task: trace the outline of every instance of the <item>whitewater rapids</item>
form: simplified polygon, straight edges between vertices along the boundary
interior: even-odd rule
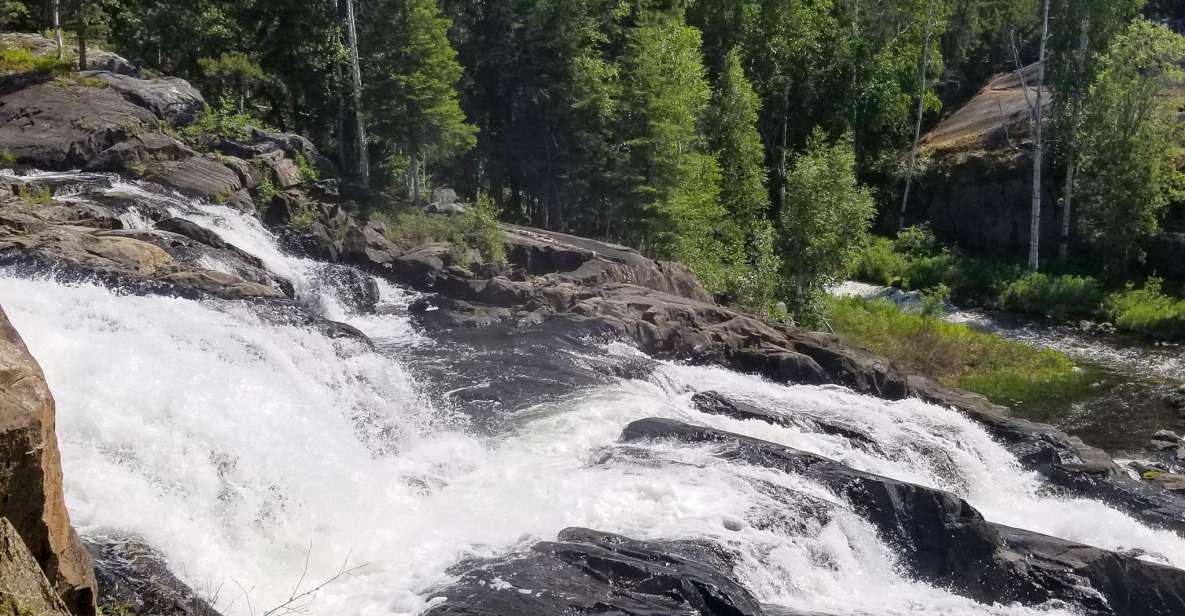
[[[508,427],[492,434],[471,428],[469,417],[443,399],[431,399],[398,349],[428,344],[402,311],[411,295],[384,284],[380,315],[354,315],[316,286],[311,261],[285,257],[259,223],[237,212],[177,201],[177,212],[220,232],[225,239],[259,256],[331,317],[348,321],[379,341],[378,351],[352,340],[332,340],[311,329],[274,323],[246,304],[120,295],[99,286],[24,279],[0,269],[0,301],[44,369],[55,398],[68,504],[75,524],[83,535],[137,534],[165,555],[174,572],[230,616],[259,614],[347,569],[348,573],[316,594],[312,614],[415,614],[433,603],[434,591],[453,579],[449,568],[468,557],[492,557],[527,548],[572,525],[648,539],[704,538],[741,554],[737,577],[763,603],[831,615],[990,615],[1069,614],[1058,607],[987,606],[907,578],[890,547],[843,501],[806,478],[721,461],[707,447],[652,443],[645,458],[613,455],[614,442],[628,422],[652,416],[704,424],[831,457],[855,468],[955,492],[980,509],[989,520],[1112,549],[1137,550],[1149,559],[1185,568],[1185,541],[1093,501],[1061,500],[1042,495],[1038,478],[1021,470],[1013,457],[975,424],[953,412],[916,401],[886,402],[831,387],[784,386],[720,369],[663,364],[652,377],[576,391],[558,402],[508,410]],[[843,422],[872,436],[880,449],[868,452],[840,437],[698,413],[690,401],[694,392],[714,390],[764,406]],[[804,495],[802,512],[756,487],[764,482]],[[827,503],[833,513],[818,523],[805,511],[811,501]],[[611,344],[602,353],[627,356],[635,351]]]

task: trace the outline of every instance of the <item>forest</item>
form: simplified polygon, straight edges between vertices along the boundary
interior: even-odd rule
[[[979,90],[991,76],[1035,65],[1028,138],[1035,228],[1042,207],[1061,211],[1063,234],[1079,237],[1087,252],[1074,256],[1066,245],[1041,247],[1034,227],[1027,257],[992,293],[1018,292],[1017,281],[1055,295],[1085,279],[1090,290],[1121,289],[1141,275],[1142,242],[1159,232],[1165,210],[1182,196],[1178,107],[1171,96],[1181,84],[1185,39],[1178,35],[1185,2],[1132,0],[194,0],[186,3],[151,0],[1,0],[4,29],[49,32],[57,22],[72,46],[102,45],[159,74],[178,75],[201,85],[210,105],[202,128],[222,131],[252,123],[305,134],[329,155],[359,201],[376,210],[423,202],[435,187],[452,187],[466,199],[493,208],[500,219],[629,244],[656,258],[683,261],[716,295],[756,311],[788,314],[805,323],[819,320],[827,289],[854,273],[916,288],[958,286],[952,275],[905,274],[920,244],[935,242],[924,225],[905,229],[913,181],[926,161],[918,155],[919,136]],[[1056,186],[1057,202],[1043,202],[1041,186]],[[1153,278],[1155,296],[1179,311]],[[1038,280],[1024,270],[1058,272]],[[953,256],[937,247],[921,257]]]

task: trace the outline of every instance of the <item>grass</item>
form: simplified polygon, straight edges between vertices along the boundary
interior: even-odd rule
[[[505,243],[493,204],[486,199],[480,199],[477,205],[472,207],[464,214],[453,216],[427,214],[417,208],[372,212],[371,218],[384,223],[387,228],[389,239],[407,246],[417,245],[429,242],[446,242],[453,245],[455,255],[463,262],[469,249],[476,250],[484,261],[499,263],[506,262]]]
[[[1069,357],[1057,351],[1037,348],[963,325],[945,322],[936,316],[907,312],[884,300],[866,300],[858,298],[834,298],[829,305],[829,321],[841,336],[888,358],[906,371],[930,377],[944,384],[982,394],[994,402],[1029,411],[1028,415],[1043,415],[1050,406],[1065,407],[1068,401],[1082,396],[1096,377],[1093,370],[1077,367]]]
[[[27,73],[38,74],[61,75],[74,71],[74,62],[69,59],[60,60],[51,55],[40,56],[27,49],[19,48],[0,49],[0,73],[20,74]]]

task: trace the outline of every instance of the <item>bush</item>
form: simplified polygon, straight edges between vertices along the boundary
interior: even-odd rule
[[[895,251],[909,257],[926,257],[938,255],[941,251],[941,246],[937,238],[928,225],[920,225],[902,229],[892,244]]]
[[[1046,349],[1039,349],[989,333],[921,314],[908,312],[885,300],[865,300],[858,297],[831,300],[829,307],[830,323],[841,336],[889,358],[908,372],[929,376],[947,385],[975,391],[998,403],[1036,408],[1054,402],[1062,403],[1082,395],[1093,378],[1089,370],[1076,369],[1074,363],[1064,354]],[[940,291],[929,294],[936,298]]]
[[[183,136],[194,139],[210,136],[216,136],[236,140],[245,140],[248,136],[248,128],[252,126],[259,126],[259,122],[247,114],[238,113],[230,102],[225,100],[214,106],[207,105],[203,112],[193,124],[184,128],[181,132]]]
[[[1172,339],[1185,338],[1185,300],[1174,298],[1162,293],[1163,281],[1157,278],[1150,278],[1142,289],[1136,289],[1130,283],[1124,291],[1110,295],[1106,301],[1106,312],[1120,329],[1163,339]]]
[[[1103,300],[1104,294],[1100,283],[1095,279],[1087,276],[1057,275],[1032,272],[1025,275],[1009,284],[1001,294],[1001,305],[1004,309],[1020,312],[1045,314],[1060,320],[1072,316],[1091,316],[1096,314]]]
[[[854,277],[858,280],[869,283],[887,286],[897,286],[903,283],[902,278],[907,267],[907,259],[895,250],[893,242],[886,238],[877,237],[857,256],[854,271]]]
[[[388,211],[372,212],[371,217],[387,225],[389,238],[406,246],[418,245],[431,242],[448,242],[454,247],[454,255],[463,262],[469,249],[476,250],[484,260],[503,264],[506,259],[505,244],[495,207],[489,198],[483,197],[465,213],[457,216],[449,216],[428,214],[416,208],[399,211]]]

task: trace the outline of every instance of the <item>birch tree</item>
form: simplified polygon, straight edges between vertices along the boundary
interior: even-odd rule
[[[369,185],[369,179],[370,167],[365,126],[362,110],[362,82],[354,0],[341,0],[344,9],[345,31],[349,58],[351,81],[351,90],[350,94],[353,107],[352,112],[356,145],[357,166],[356,173],[359,180],[365,185]]]

